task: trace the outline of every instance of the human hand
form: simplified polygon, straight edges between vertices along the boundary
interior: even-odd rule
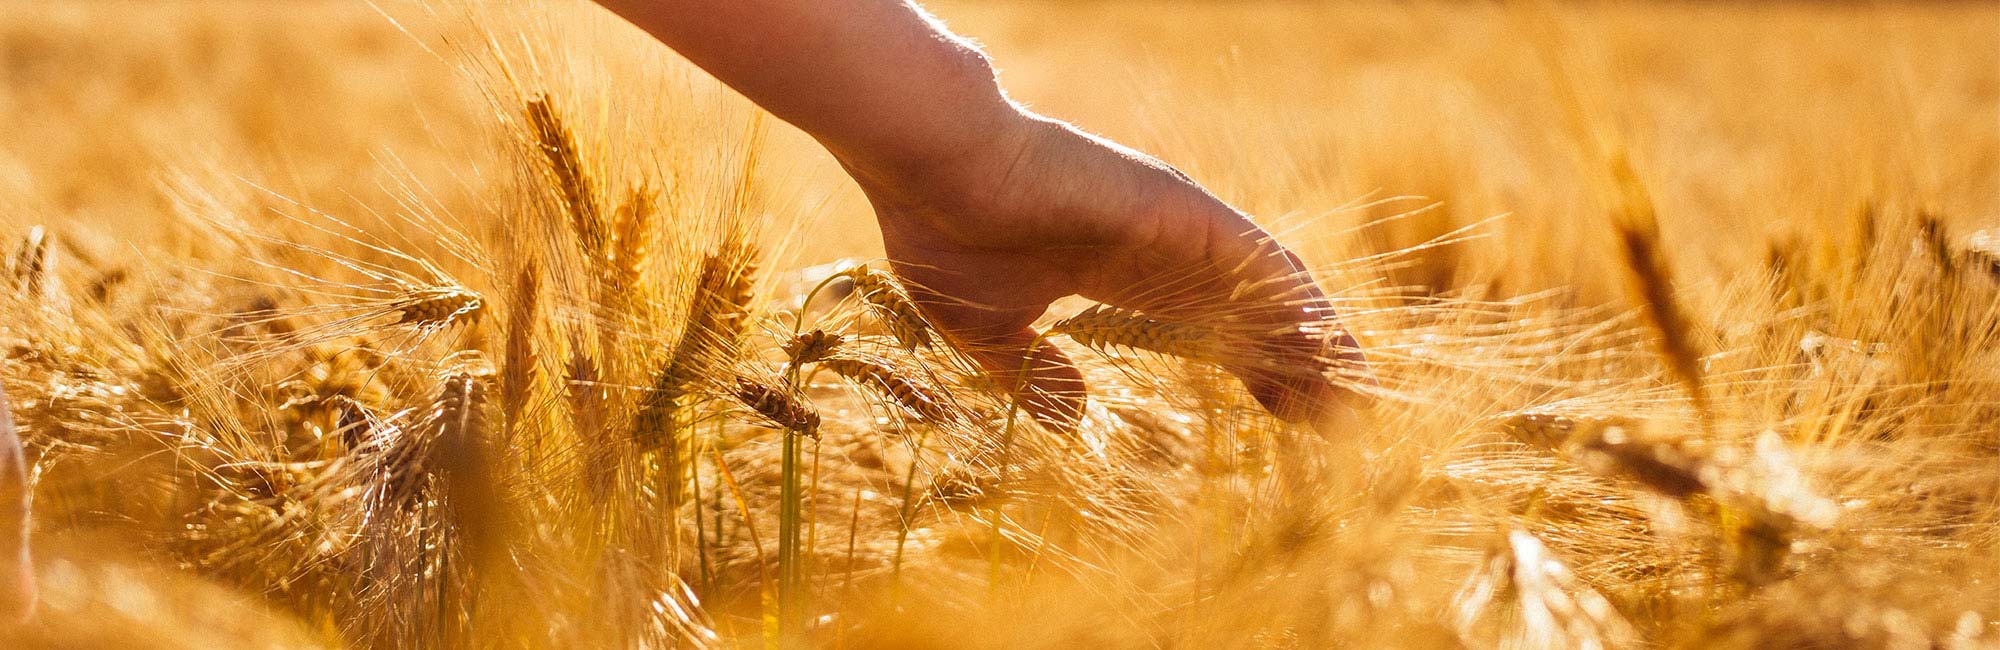
[[[1054,300],[1073,294],[1176,322],[1228,327],[1256,343],[1257,354],[1236,354],[1222,364],[1273,414],[1291,421],[1318,421],[1340,407],[1343,397],[1327,376],[1331,369],[1362,377],[1368,370],[1356,340],[1333,324],[1331,308],[1298,259],[1243,215],[1167,164],[1117,144],[1017,109],[979,146],[927,164],[886,169],[842,159],[876,209],[888,258],[933,323],[981,365],[1008,385],[1028,388],[1024,406],[1041,421],[1068,430],[1080,418],[1086,391],[1080,373],[1059,349],[1043,340],[1030,359],[1024,353],[1039,337],[1031,326]]]

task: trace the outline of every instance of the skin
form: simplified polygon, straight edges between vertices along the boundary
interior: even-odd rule
[[[1026,405],[1042,422],[1068,429],[1079,418],[1086,393],[1082,377],[1060,350],[1045,342],[1025,356],[1038,334],[1030,325],[1057,299],[1074,295],[1188,322],[1219,323],[1252,335],[1266,354],[1228,366],[1272,413],[1293,421],[1324,420],[1339,409],[1342,397],[1323,373],[1298,369],[1344,367],[1349,374],[1367,374],[1355,340],[1330,324],[1333,312],[1298,260],[1249,219],[1185,175],[1152,157],[1033,113],[1005,98],[988,58],[911,2],[896,0],[598,0],[774,115],[813,136],[839,161],[867,195],[878,218],[888,258],[934,324],[1003,382],[1030,388]]]

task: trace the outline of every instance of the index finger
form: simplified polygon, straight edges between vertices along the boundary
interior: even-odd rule
[[[1354,337],[1340,323],[1327,299],[1298,258],[1246,217],[1216,202],[1216,209],[1180,222],[1188,226],[1180,232],[1170,231],[1128,266],[1100,274],[1088,298],[1153,315],[1163,320],[1198,325],[1220,337],[1212,361],[1238,377],[1263,407],[1283,420],[1314,423],[1332,416],[1361,397],[1342,383],[1370,383],[1366,359]]]

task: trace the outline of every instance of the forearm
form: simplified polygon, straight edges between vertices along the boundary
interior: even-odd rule
[[[1003,97],[985,56],[935,22],[916,6],[903,0],[598,0],[601,4],[621,15],[776,116],[811,134],[846,164],[864,173],[904,173],[986,143],[1017,114]]]

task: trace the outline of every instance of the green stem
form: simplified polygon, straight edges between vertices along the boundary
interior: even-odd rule
[[[1005,478],[1011,464],[1011,454],[1016,432],[1016,427],[1021,401],[1029,389],[1029,376],[1038,347],[1047,340],[1048,332],[1041,332],[1033,339],[1025,350],[1021,369],[1013,393],[1003,431],[1000,457],[988,519],[992,537],[988,552],[989,589],[997,598],[1000,581],[1001,565],[1000,545],[1005,541],[1002,532],[1002,507],[1005,501]]]
[[[779,541],[779,581],[778,602],[781,634],[788,644],[796,641],[801,627],[802,595],[799,590],[798,551],[800,532],[800,507],[799,436],[786,430],[783,435],[781,501]]]
[[[799,433],[786,429],[782,433],[780,515],[778,563],[779,567],[778,611],[781,641],[787,647],[798,647],[804,628],[805,598],[801,583],[800,550],[802,516],[801,509],[801,450]],[[795,366],[788,366],[785,373],[786,390],[797,391],[799,369]],[[803,321],[803,310],[799,320]]]

